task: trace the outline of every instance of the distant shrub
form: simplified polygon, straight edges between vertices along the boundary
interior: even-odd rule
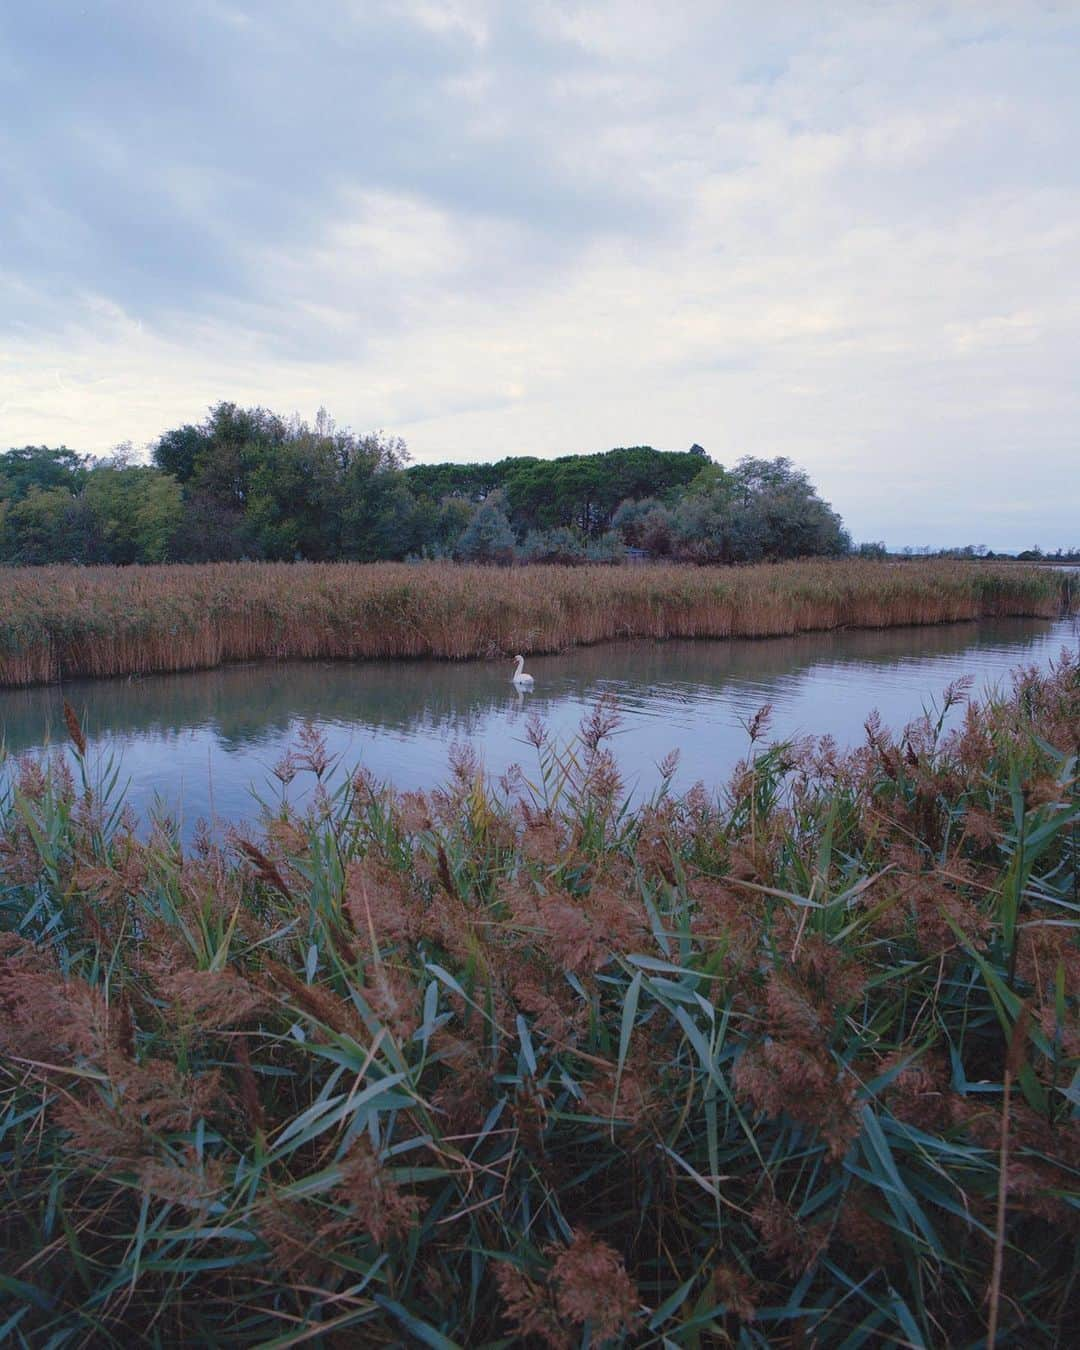
[[[491,494],[477,509],[470,522],[458,540],[454,550],[456,556],[464,561],[508,564],[513,558],[515,539],[505,508],[503,493],[497,492]]]
[[[531,563],[545,563],[572,565],[586,561],[586,546],[579,534],[569,527],[558,527],[548,530],[531,530],[517,551],[517,555],[520,561]]]
[[[604,564],[617,564],[625,561],[626,553],[626,546],[618,531],[612,530],[605,533],[598,538],[589,541],[586,550],[586,557],[589,562]]]

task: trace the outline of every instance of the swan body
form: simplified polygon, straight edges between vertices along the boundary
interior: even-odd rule
[[[512,677],[512,683],[519,688],[532,688],[535,683],[532,676],[524,672],[524,659],[522,655],[518,654],[515,659],[516,663],[515,671]]]

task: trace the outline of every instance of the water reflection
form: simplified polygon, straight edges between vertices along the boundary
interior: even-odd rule
[[[871,708],[895,725],[911,718],[954,677],[970,673],[981,684],[1001,679],[1022,662],[1043,665],[1077,637],[1074,622],[1006,620],[975,624],[807,635],[756,641],[620,643],[529,660],[536,692],[521,694],[510,685],[511,663],[261,663],[190,674],[70,684],[65,687],[0,692],[0,728],[9,750],[18,753],[63,738],[62,696],[81,713],[93,747],[119,750],[135,806],[144,810],[158,791],[190,822],[200,815],[234,819],[252,814],[251,782],[266,784],[270,767],[308,719],[323,729],[333,750],[349,766],[360,763],[402,787],[428,787],[445,777],[449,744],[456,740],[473,740],[492,774],[532,757],[523,742],[526,717],[536,711],[559,737],[569,736],[601,691],[613,694],[624,716],[617,752],[628,776],[644,785],[655,780],[655,764],[673,747],[682,753],[679,782],[721,783],[746,745],[741,723],[766,702],[774,704],[774,736],[829,732],[843,743],[856,738]]]

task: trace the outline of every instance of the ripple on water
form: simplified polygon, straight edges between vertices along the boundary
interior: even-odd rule
[[[235,821],[257,815],[251,784],[272,796],[271,768],[308,719],[318,726],[345,768],[362,764],[402,788],[429,788],[445,779],[451,743],[472,740],[493,776],[517,761],[533,772],[536,755],[525,739],[529,715],[539,714],[557,740],[570,738],[602,693],[613,697],[624,720],[613,745],[629,782],[646,791],[657,781],[656,765],[674,748],[681,754],[677,785],[721,785],[747,748],[745,725],[766,702],[773,707],[770,735],[776,739],[827,733],[844,745],[861,738],[865,718],[875,707],[889,725],[902,725],[939,698],[947,685],[962,675],[972,676],[976,693],[1004,680],[1020,665],[1044,666],[1077,640],[1076,621],[1007,620],[936,627],[812,634],[758,641],[623,643],[531,659],[536,692],[519,695],[509,683],[510,665],[499,663],[263,663],[190,674],[71,684],[63,691],[83,717],[94,751],[119,753],[135,807],[144,813],[159,793],[190,827],[199,816]],[[0,691],[0,733],[12,751],[34,750],[63,735],[61,691],[55,689]]]

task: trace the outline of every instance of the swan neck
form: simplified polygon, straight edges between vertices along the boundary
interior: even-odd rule
[[[520,675],[522,672],[524,665],[523,657],[520,654],[516,659],[515,676]]]

